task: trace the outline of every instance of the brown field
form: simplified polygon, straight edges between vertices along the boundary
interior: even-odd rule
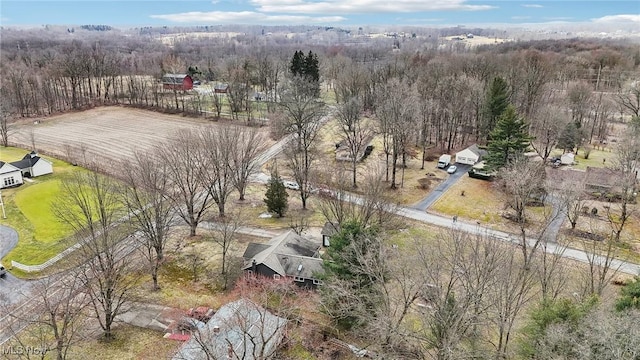
[[[87,160],[96,162],[108,171],[116,171],[121,160],[130,159],[136,151],[147,152],[179,130],[202,127],[213,124],[203,119],[188,118],[178,115],[170,115],[139,109],[113,106],[109,106],[21,122],[10,137],[10,142],[15,146],[28,149],[35,146],[36,150],[44,154],[82,164],[83,150]]]

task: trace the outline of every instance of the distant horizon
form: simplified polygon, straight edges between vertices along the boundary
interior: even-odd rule
[[[501,28],[559,26],[585,26],[633,29],[640,33],[640,2],[633,0],[601,1],[502,0],[399,0],[392,2],[385,0],[215,0],[161,1],[83,0],[61,1],[33,0],[3,0],[1,4],[0,26],[7,27],[33,28],[48,25],[77,26],[86,25],[108,25],[118,29],[139,27],[184,26],[250,25],[259,26],[330,26],[348,28],[369,26],[376,27],[483,27]]]

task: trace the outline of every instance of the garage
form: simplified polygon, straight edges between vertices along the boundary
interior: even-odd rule
[[[456,163],[462,164],[473,165],[482,159],[483,156],[486,155],[486,151],[480,149],[475,143],[467,148],[461,151],[456,153],[456,157],[455,159]]]

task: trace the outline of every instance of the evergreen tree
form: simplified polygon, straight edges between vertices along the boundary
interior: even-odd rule
[[[636,277],[635,279],[626,285],[622,288],[620,296],[616,302],[615,307],[616,311],[622,311],[634,308],[640,309],[640,277]]]
[[[583,136],[583,132],[576,122],[569,122],[566,126],[561,133],[558,142],[557,147],[562,149],[565,151],[573,151],[582,141]]]
[[[492,169],[498,169],[510,164],[517,156],[524,153],[530,142],[531,138],[528,134],[528,125],[518,115],[514,106],[509,105],[499,118],[495,128],[491,133],[488,145],[488,150],[487,165]]]
[[[331,237],[331,246],[327,248],[323,265],[325,269],[324,279],[327,286],[322,286],[322,294],[328,314],[343,328],[352,328],[362,326],[369,320],[379,305],[380,291],[380,282],[386,281],[385,260],[381,255],[382,242],[380,236],[374,228],[365,228],[362,223],[352,220],[343,223],[339,232]],[[375,267],[376,271],[372,271]]]
[[[310,51],[304,61],[304,66],[303,71],[305,75],[309,81],[319,82],[320,77],[319,74],[319,62],[316,54]]]
[[[268,184],[268,188],[265,194],[264,202],[267,206],[269,212],[276,213],[280,217],[284,216],[288,207],[288,194],[282,180],[279,176],[276,169],[272,174]]]
[[[302,51],[296,51],[293,56],[292,61],[291,59],[290,71],[292,75],[297,76],[303,76],[305,75],[304,71],[305,65],[305,59],[304,55]]]
[[[481,137],[488,137],[496,125],[499,118],[506,109],[509,104],[509,94],[508,85],[504,79],[500,77],[495,77],[492,82],[488,90],[484,108],[483,125],[481,129]]]
[[[311,51],[305,56],[302,51],[296,51],[293,56],[290,66],[290,71],[294,78],[300,79],[302,81],[293,81],[298,90],[316,97],[318,97],[320,93],[320,86],[319,82],[320,78],[319,67],[319,62],[316,54]]]

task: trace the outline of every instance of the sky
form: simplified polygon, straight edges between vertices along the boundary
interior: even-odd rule
[[[207,0],[77,0],[73,1],[31,0],[0,0],[0,26],[72,25],[97,24],[119,27],[139,26],[208,25],[242,24],[259,25],[301,25],[350,26],[377,25],[466,26],[501,24],[605,23],[630,25],[637,24],[640,30],[640,0],[585,1],[573,0],[504,0],[500,1],[466,0]]]

